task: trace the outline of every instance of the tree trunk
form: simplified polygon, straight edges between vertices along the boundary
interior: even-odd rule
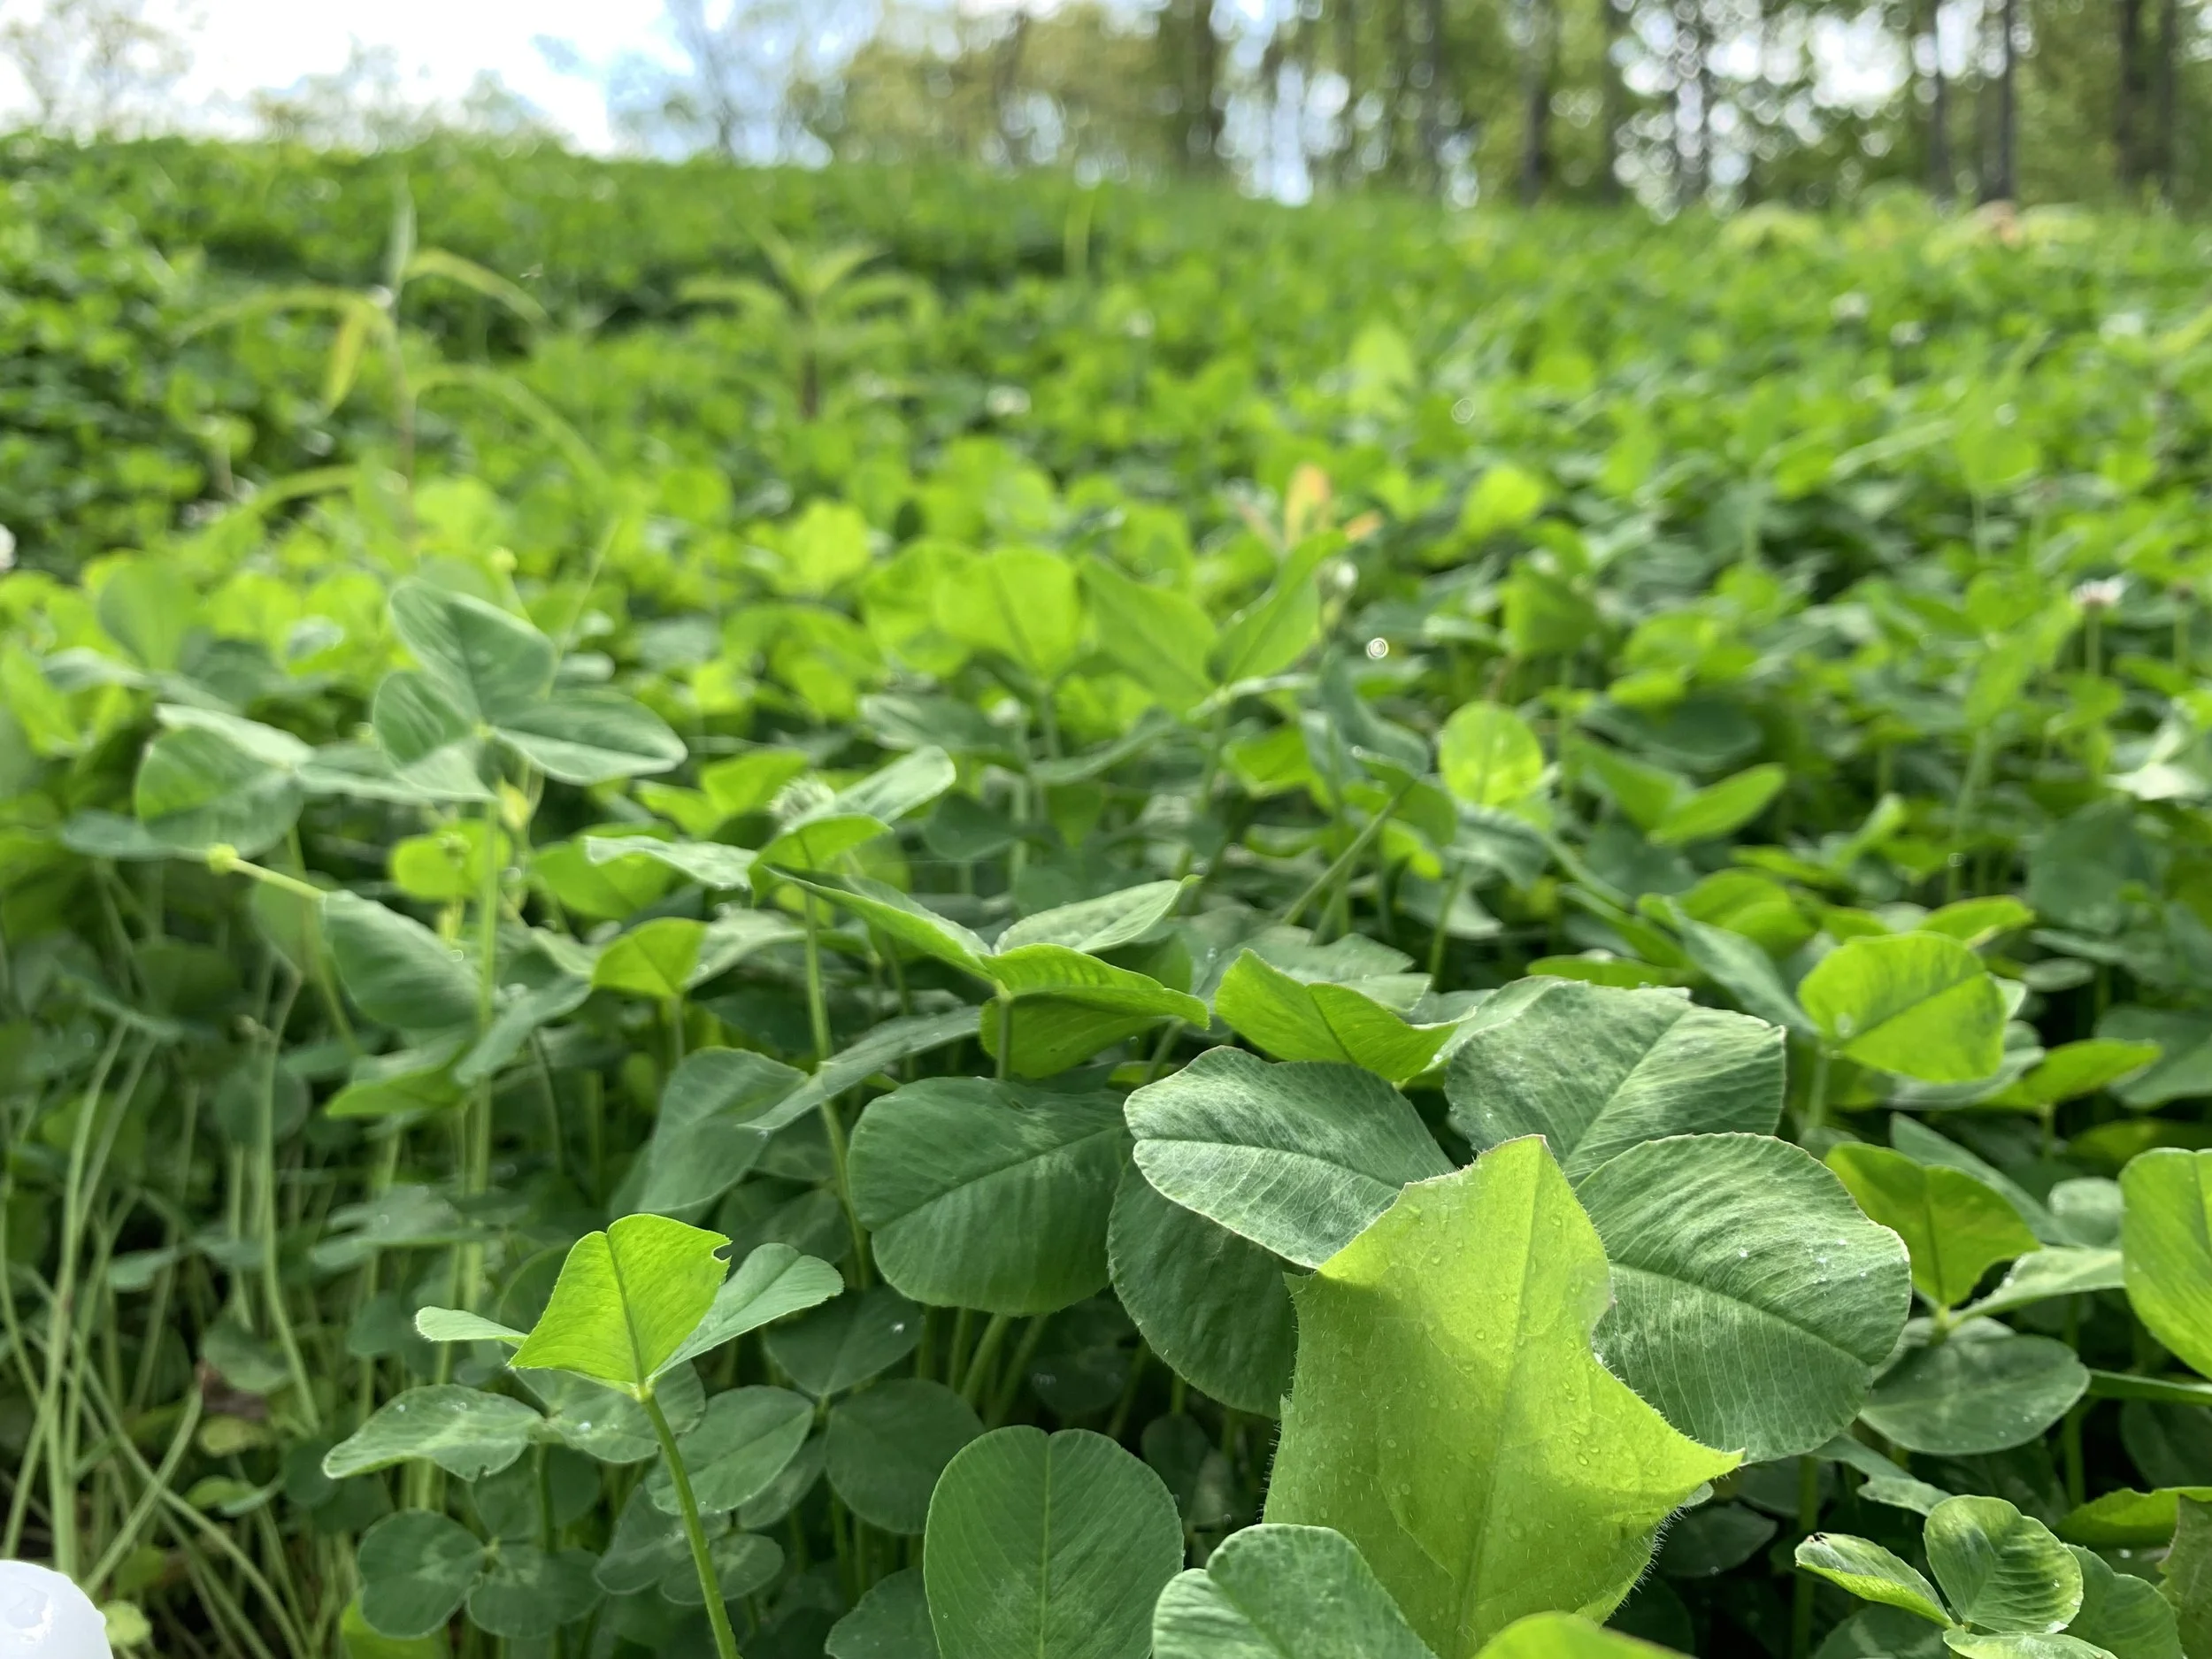
[[[2155,93],[2156,111],[2155,161],[2161,198],[2170,206],[2177,200],[2179,157],[2177,127],[2178,108],[2178,69],[2184,47],[2181,36],[2182,17],[2179,0],[2162,0]]]
[[[1999,14],[2001,35],[1996,100],[1993,165],[1982,188],[1983,201],[2012,203],[2017,196],[2016,71],[2016,0],[2001,0]]]
[[[1362,95],[1358,70],[1358,16],[1356,0],[1332,0],[1335,20],[1337,67],[1345,82],[1345,106],[1334,165],[1339,186],[1348,185],[1356,176],[1358,169],[1357,107]]]
[[[1219,42],[1212,21],[1213,0],[1188,0],[1191,36],[1191,106],[1186,139],[1190,165],[1199,173],[1211,173],[1219,164],[1222,112],[1217,104],[1219,75]]]
[[[2117,0],[2117,77],[2114,109],[2114,138],[2117,176],[2124,188],[2132,190],[2144,178],[2141,123],[2147,76],[2142,31],[2143,0]]]
[[[1443,0],[1424,0],[1417,74],[1420,111],[1418,139],[1426,187],[1440,195],[1443,183],[1443,103],[1445,93],[1445,21]]]
[[[1939,204],[1949,204],[1956,189],[1956,171],[1951,147],[1950,86],[1943,61],[1940,31],[1940,0],[1929,0],[1927,13],[1927,35],[1931,57],[1931,96],[1929,117],[1929,164],[1931,193]]]
[[[1555,0],[1527,0],[1527,39],[1525,44],[1524,84],[1525,126],[1520,174],[1520,195],[1524,204],[1534,204],[1542,196],[1550,180],[1549,120],[1557,37]]]
[[[1621,0],[1596,0],[1602,11],[1604,58],[1601,66],[1601,104],[1603,178],[1600,180],[1602,198],[1617,204],[1624,193],[1619,175],[1620,134],[1627,120],[1625,86],[1617,57],[1625,26]]]

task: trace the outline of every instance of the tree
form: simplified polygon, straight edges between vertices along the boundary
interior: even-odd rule
[[[192,61],[188,45],[181,35],[147,18],[144,0],[45,0],[38,11],[0,24],[0,57],[14,70],[29,100],[32,123],[43,130],[85,137],[132,135],[162,124],[170,94]]]

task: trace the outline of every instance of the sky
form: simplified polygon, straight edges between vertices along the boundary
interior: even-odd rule
[[[484,71],[492,71],[588,148],[603,148],[610,142],[603,91],[590,78],[554,69],[534,43],[541,35],[567,41],[586,63],[603,64],[623,50],[664,51],[659,0],[185,0],[172,10],[199,19],[191,34],[196,62],[179,94],[188,101],[211,106],[260,88],[286,87],[303,75],[333,73],[344,66],[352,42],[394,49],[409,80],[426,99],[455,99]]]

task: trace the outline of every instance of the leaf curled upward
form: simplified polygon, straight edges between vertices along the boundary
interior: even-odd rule
[[[1691,1494],[1740,1461],[1683,1437],[1594,1357],[1590,1335],[1609,1301],[1609,1266],[1599,1238],[1541,1139],[1528,1136],[1497,1147],[1464,1171],[1409,1186],[1390,1209],[1298,1288],[1299,1355],[1266,1510],[1266,1521],[1332,1526],[1350,1537],[1439,1659],[1465,1659],[1520,1616],[1566,1609],[1601,1618],[1628,1593],[1648,1560],[1655,1528]]]

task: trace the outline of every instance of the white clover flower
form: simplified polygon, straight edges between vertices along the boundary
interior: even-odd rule
[[[2125,578],[2116,576],[2085,580],[2071,589],[2071,598],[2076,604],[2084,610],[2102,611],[2116,607],[2124,594]]]
[[[1852,291],[1837,296],[1832,303],[1830,310],[1832,319],[1839,324],[1863,322],[1870,314],[1870,302],[1863,293]]]
[[[17,541],[12,531],[4,525],[0,525],[0,573],[4,573],[13,569],[16,562]]]
[[[997,385],[991,388],[986,396],[986,407],[992,418],[1002,419],[1015,418],[1027,413],[1031,406],[1030,396],[1021,388],[1010,385]]]

